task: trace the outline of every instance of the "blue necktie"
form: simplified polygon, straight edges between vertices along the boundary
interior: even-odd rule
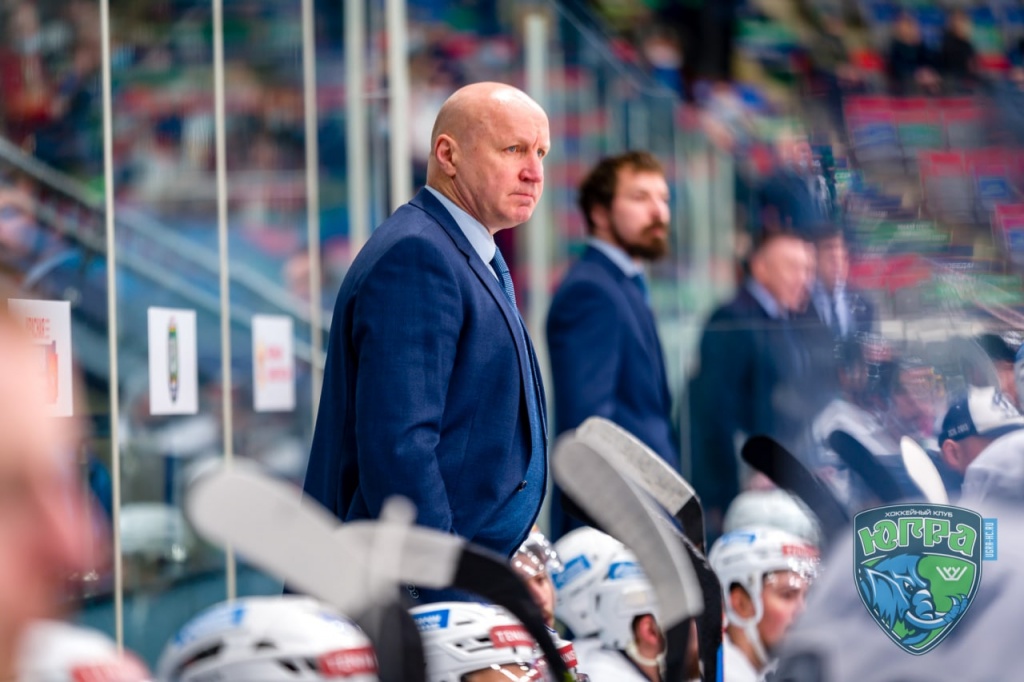
[[[499,249],[496,247],[495,252],[490,264],[498,276],[504,290],[506,296],[514,308],[516,308],[516,300],[513,282],[507,265]]]
[[[495,253],[490,263],[501,282],[504,292],[519,320],[523,339],[528,352],[529,371],[525,376],[524,388],[530,424],[532,446],[531,471],[538,462],[543,462],[543,455],[545,447],[542,422],[540,418],[540,406],[537,388],[538,381],[536,368],[534,366],[528,333],[518,312],[514,288],[510,272],[500,250],[496,248]]]
[[[631,276],[631,279],[640,290],[645,301],[649,304],[650,302],[649,290],[644,276],[641,272]]]

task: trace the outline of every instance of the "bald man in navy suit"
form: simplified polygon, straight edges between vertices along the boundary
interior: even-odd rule
[[[333,318],[323,389],[304,491],[346,521],[378,517],[386,497],[402,494],[416,504],[419,524],[457,535],[510,557],[527,536],[539,512],[546,484],[546,431],[543,388],[532,344],[515,304],[515,295],[508,269],[493,239],[495,233],[528,221],[544,189],[542,161],[550,146],[548,119],[541,107],[520,90],[499,83],[478,83],[460,89],[445,102],[434,125],[426,187],[377,228],[352,265],[339,291]]]

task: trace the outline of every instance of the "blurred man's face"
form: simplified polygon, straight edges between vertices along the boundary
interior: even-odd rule
[[[813,247],[805,241],[796,237],[786,235],[774,237],[753,256],[751,263],[751,272],[754,279],[762,285],[785,310],[793,312],[803,309],[807,300],[807,287],[815,268]]]
[[[944,393],[936,378],[934,370],[929,367],[913,367],[901,371],[898,379],[899,385],[893,394],[893,410],[897,418],[904,424],[916,428],[919,434],[932,433],[938,408],[944,399]]]
[[[757,626],[761,639],[768,651],[774,650],[782,640],[784,636],[795,620],[804,611],[806,594],[809,586],[809,580],[799,573],[792,571],[777,571],[765,577],[762,590],[763,616]]]
[[[554,627],[555,616],[554,611],[556,599],[556,592],[552,581],[546,571],[544,571],[526,580],[527,587],[533,600],[541,610],[546,623],[550,627]]]
[[[63,605],[66,581],[70,574],[87,569],[92,535],[81,487],[75,474],[68,420],[53,419],[44,413],[41,375],[35,349],[28,348],[0,322],[0,627],[4,628],[0,636],[11,636],[34,619],[58,615]]]
[[[777,149],[780,160],[786,166],[804,171],[809,170],[813,164],[813,153],[807,138],[801,135],[787,133],[780,138],[777,144]]]
[[[817,275],[823,286],[830,292],[835,289],[838,284],[845,283],[849,273],[849,256],[843,236],[837,235],[818,242],[816,251],[817,255]]]
[[[513,570],[525,584],[533,600],[541,611],[548,626],[553,628],[555,623],[555,614],[556,592],[546,566],[541,559],[531,552],[519,551],[513,557],[510,563]]]

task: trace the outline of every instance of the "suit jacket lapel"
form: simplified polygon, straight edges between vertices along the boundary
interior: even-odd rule
[[[501,311],[514,340],[521,377],[521,386],[525,389],[527,375],[532,377],[539,402],[542,422],[546,419],[543,394],[539,376],[531,374],[531,357],[536,366],[534,351],[520,320],[519,312],[512,306],[489,264],[484,263],[452,216],[430,191],[422,189],[410,203],[428,213],[450,237],[455,245],[465,256],[471,270],[483,284]],[[546,424],[541,424],[542,433],[546,434]]]

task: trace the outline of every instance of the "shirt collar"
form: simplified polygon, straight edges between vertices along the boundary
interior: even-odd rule
[[[485,264],[489,265],[494,256],[497,247],[491,234],[481,223],[437,190],[429,186],[425,188],[436,197],[451,215],[471,245],[474,251],[478,254]]]
[[[776,299],[758,282],[752,278],[747,280],[746,287],[750,293],[772,319],[785,319],[789,316],[782,308]]]
[[[628,278],[639,274],[643,275],[643,269],[634,262],[623,249],[598,238],[594,237],[590,237],[587,241],[588,245],[598,250],[611,260]]]

